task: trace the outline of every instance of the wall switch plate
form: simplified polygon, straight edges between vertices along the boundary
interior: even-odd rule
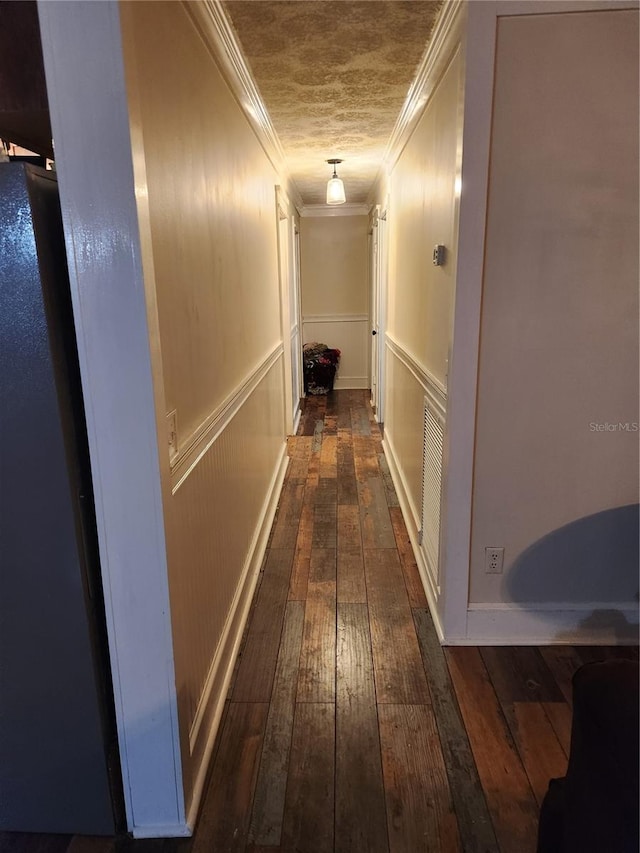
[[[503,574],[504,552],[504,547],[485,547],[485,573],[490,574]]]
[[[167,421],[168,443],[170,461],[173,461],[178,454],[177,416],[176,410],[175,409],[166,414]]]

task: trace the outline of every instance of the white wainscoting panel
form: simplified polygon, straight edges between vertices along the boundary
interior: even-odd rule
[[[438,593],[440,595],[440,550],[443,454],[445,419],[445,411],[439,405],[436,395],[428,391],[424,398],[423,462],[422,473],[421,546],[425,553],[427,564]]]
[[[424,461],[426,455],[434,465],[442,460],[442,444],[437,442],[433,453],[425,452],[425,438],[429,441],[430,433],[424,429],[425,413],[425,397],[428,397],[439,424],[444,431],[446,407],[446,393],[442,384],[424,370],[398,342],[386,334],[385,343],[387,358],[387,389],[384,446],[393,479],[437,632],[442,640],[439,600],[440,596],[438,568],[440,528],[440,487],[432,500],[425,502],[424,485],[425,468]],[[430,530],[430,535],[425,538],[424,529]],[[433,517],[436,509],[438,518]],[[425,512],[431,515],[425,519]]]
[[[306,315],[303,319],[303,344],[316,341],[326,343],[328,347],[340,349],[341,359],[334,387],[338,389],[366,389],[370,387],[369,343],[370,329],[370,320],[367,314],[329,314],[325,315]]]
[[[209,759],[239,644],[265,549],[288,459],[282,421],[284,398],[282,366],[283,354],[281,345],[258,366],[212,416],[179,465],[173,467],[181,473],[173,486],[169,516],[169,552],[170,586],[183,761],[190,771],[185,774],[187,817],[192,827],[204,784]]]

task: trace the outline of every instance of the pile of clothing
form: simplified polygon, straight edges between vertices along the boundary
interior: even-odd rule
[[[327,394],[332,391],[336,372],[340,358],[340,350],[330,348],[324,343],[315,342],[303,344],[303,357],[304,389],[306,394],[317,395]]]

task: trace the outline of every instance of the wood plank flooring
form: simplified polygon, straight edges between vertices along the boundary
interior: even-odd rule
[[[539,806],[550,777],[565,773],[571,726],[571,675],[587,659],[637,655],[637,649],[559,647],[537,648],[440,648],[375,423],[364,391],[339,391],[306,400],[298,436],[288,439],[291,460],[219,733],[197,829],[193,839],[143,841],[0,833],[1,853],[217,853],[224,850],[258,853],[534,853]]]

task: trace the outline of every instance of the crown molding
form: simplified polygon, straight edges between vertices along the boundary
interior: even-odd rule
[[[408,141],[431,98],[438,83],[456,48],[462,41],[467,11],[467,0],[448,0],[443,6],[428,44],[384,152],[381,168],[374,182],[374,188],[379,182],[384,172],[390,173]]]
[[[370,205],[365,203],[348,203],[339,205],[314,204],[297,206],[300,216],[305,218],[312,217],[328,217],[345,216],[368,215],[370,211]]]
[[[194,3],[183,0],[184,7],[219,68],[272,165],[282,182],[286,183],[295,203],[302,203],[302,199],[286,167],[286,161],[283,149],[234,30],[224,10],[221,0],[200,0]]]

